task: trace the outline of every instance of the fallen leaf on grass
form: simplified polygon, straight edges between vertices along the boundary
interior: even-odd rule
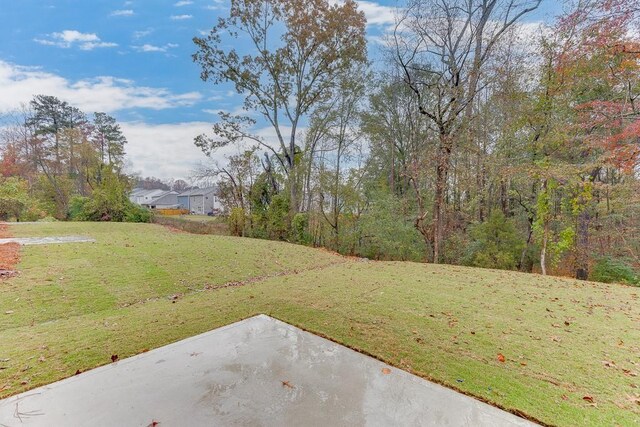
[[[561,399],[565,401],[569,399],[568,396],[563,394],[561,397]]]
[[[500,353],[498,353],[497,358],[497,360],[503,363],[507,360],[506,359],[504,355]]]
[[[585,394],[582,399],[590,403],[594,403],[594,398],[592,396],[586,395]]]
[[[118,355],[115,354],[111,356],[111,358],[112,362],[116,362],[118,359],[119,358]]]

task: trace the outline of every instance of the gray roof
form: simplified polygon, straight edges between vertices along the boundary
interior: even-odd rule
[[[134,190],[131,195],[137,197],[146,197],[144,198],[152,197],[150,198],[161,196],[168,192],[164,191],[166,190],[156,189],[147,190],[143,189],[137,189],[139,190]]]
[[[162,195],[159,197],[155,198],[150,202],[144,203],[146,204],[161,205],[173,205],[177,204],[177,192],[167,192],[166,194]]]
[[[135,188],[131,191],[131,195],[134,196],[140,195],[148,191],[150,191],[142,188]]]
[[[187,196],[201,196],[209,194],[215,191],[217,189],[214,187],[207,187],[209,188],[195,189],[187,190],[179,194],[178,193],[178,197]]]

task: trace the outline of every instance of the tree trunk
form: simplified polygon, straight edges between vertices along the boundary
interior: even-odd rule
[[[522,251],[518,267],[518,271],[525,271],[524,268],[525,258],[528,250],[533,238],[533,227],[534,219],[531,215],[528,218],[528,223],[527,238],[525,246]],[[531,266],[529,266],[529,273],[531,269]]]
[[[433,259],[433,263],[439,263],[443,248],[445,217],[445,199],[447,182],[451,153],[452,149],[451,144],[451,136],[447,134],[441,134],[437,155],[436,181],[435,186],[435,192],[433,214],[433,231],[432,235]]]
[[[510,217],[511,213],[509,207],[508,185],[505,179],[500,179],[500,197],[501,209],[505,217]]]
[[[582,212],[578,215],[577,222],[577,236],[576,245],[577,243],[576,252],[577,256],[576,263],[576,279],[581,280],[587,280],[589,273],[588,261],[589,229],[591,218],[589,210],[585,207]]]
[[[541,265],[542,275],[547,275],[546,264],[547,247],[548,243],[549,231],[549,222],[545,220],[544,227],[543,243],[542,246],[540,264]]]

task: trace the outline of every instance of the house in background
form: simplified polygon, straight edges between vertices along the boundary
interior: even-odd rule
[[[177,195],[180,193],[173,191],[165,191],[164,193],[156,197],[151,201],[142,204],[142,206],[152,209],[174,209],[178,207],[178,202]]]
[[[218,211],[220,207],[215,195],[216,189],[215,187],[210,187],[208,188],[188,190],[177,195],[177,203],[181,209],[186,209],[195,214],[207,214]]]
[[[139,205],[152,209],[165,209],[177,207],[178,203],[177,197],[178,193],[174,191],[169,191],[157,189],[152,190],[134,189],[129,196],[130,201]]]

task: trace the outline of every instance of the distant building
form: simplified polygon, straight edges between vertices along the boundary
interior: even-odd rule
[[[130,201],[139,205],[152,209],[163,209],[176,208],[178,205],[177,197],[178,193],[174,191],[168,191],[157,189],[152,190],[138,189],[134,189],[129,196]]]
[[[177,203],[181,209],[186,209],[195,214],[207,214],[218,211],[220,207],[215,195],[216,189],[215,187],[210,187],[208,188],[187,190],[177,195]]]
[[[164,192],[167,193],[156,198],[151,202],[146,205],[142,205],[151,209],[173,209],[178,208],[178,201],[177,197],[178,193],[178,192],[172,191],[168,192]]]

